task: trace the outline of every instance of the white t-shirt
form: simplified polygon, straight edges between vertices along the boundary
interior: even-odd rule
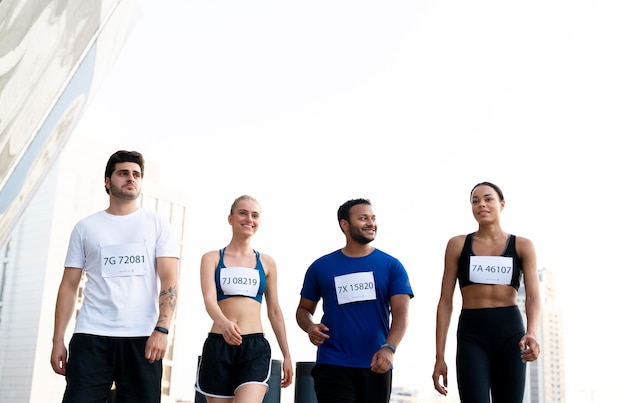
[[[156,268],[156,257],[172,257],[179,258],[179,245],[167,221],[152,211],[139,209],[134,213],[121,216],[113,215],[100,211],[81,220],[76,224],[71,234],[64,267],[84,269],[87,279],[85,286],[83,304],[79,312],[74,333],[83,333],[106,336],[125,337],[150,336],[157,321],[159,284]]]

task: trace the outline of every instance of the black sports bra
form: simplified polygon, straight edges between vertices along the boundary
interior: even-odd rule
[[[515,235],[510,235],[503,253],[499,256],[476,256],[472,248],[474,232],[466,236],[463,248],[458,261],[458,271],[457,276],[460,288],[464,287],[471,284],[506,284],[511,286],[518,290],[520,285],[523,270],[520,258],[516,250],[516,239]]]

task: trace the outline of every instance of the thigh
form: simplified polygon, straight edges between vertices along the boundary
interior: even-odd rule
[[[492,395],[494,403],[521,403],[523,399],[526,375],[526,364],[522,360],[518,343],[523,333],[511,337],[500,346],[499,353],[493,357],[492,372]]]
[[[113,381],[114,366],[113,347],[110,338],[84,334],[73,334],[69,344],[66,380],[67,384],[63,399],[63,403],[105,403],[109,395]]]
[[[116,339],[117,346],[116,351],[118,364],[115,378],[117,393],[117,403],[141,403],[139,402],[151,403],[160,402],[161,392],[162,364],[161,360],[150,363],[145,357],[145,347],[148,337],[134,337],[132,338],[120,338]]]
[[[229,346],[224,340],[222,335],[211,333],[205,340],[198,368],[195,387],[196,391],[203,395],[225,399],[235,397],[235,389],[236,363],[237,355],[235,351],[235,346]]]
[[[490,398],[490,363],[488,351],[483,347],[481,338],[458,334],[457,339],[456,371],[457,375],[457,383],[461,401],[474,402],[478,403],[489,402]]]
[[[253,334],[249,335],[243,335],[242,345],[237,348],[241,350],[237,356],[236,391],[243,385],[254,384],[262,384],[267,392],[268,384],[271,372],[271,348],[269,343],[262,334]]]
[[[313,379],[315,392],[318,403],[361,403],[359,398],[355,380],[348,368],[333,365],[323,364],[316,364],[311,370],[311,375]]]
[[[248,383],[238,387],[235,393],[235,400],[238,402],[262,402],[268,390],[268,387],[261,383]]]
[[[375,373],[368,368],[357,369],[361,376],[362,381],[359,389],[362,393],[360,401],[368,403],[388,403],[390,400],[392,381],[392,369],[382,374]]]

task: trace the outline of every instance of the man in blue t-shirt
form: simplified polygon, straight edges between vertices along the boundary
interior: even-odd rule
[[[399,260],[369,245],[376,237],[377,226],[371,203],[368,199],[354,199],[346,202],[338,208],[338,219],[340,227],[346,238],[346,244],[343,248],[321,257],[312,263],[305,274],[299,305],[296,312],[297,323],[308,335],[310,341],[318,347],[317,358],[311,374],[318,403],[343,402],[389,402],[391,389],[393,359],[396,349],[404,335],[408,324],[409,302],[413,295],[407,272]],[[319,324],[312,321],[319,300],[323,299],[323,315]]]

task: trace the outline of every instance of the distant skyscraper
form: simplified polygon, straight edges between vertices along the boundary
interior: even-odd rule
[[[538,337],[541,347],[540,359],[527,365],[527,386],[524,401],[526,403],[565,403],[565,389],[563,323],[563,317],[556,290],[556,284],[551,269],[544,268],[539,271],[540,285],[542,301],[542,312]],[[518,296],[518,303],[525,319],[525,290],[522,283]]]
[[[88,144],[79,138],[71,138],[61,156],[41,185],[8,243],[1,245],[0,282],[0,403],[44,402],[59,402],[65,388],[65,378],[54,373],[49,362],[50,358],[56,295],[63,272],[63,264],[70,232],[78,220],[108,206],[108,197],[104,189],[104,168],[109,155],[117,150]],[[139,203],[144,208],[156,211],[170,221],[173,230],[181,241],[181,262],[184,258],[183,237],[186,214],[186,206],[181,195],[165,190],[158,185],[158,167],[153,165],[146,155],[146,174]],[[176,317],[170,328],[169,347],[163,362],[162,394],[164,403],[176,401],[170,392],[174,342],[176,335]],[[68,342],[75,325],[75,314],[67,329],[66,342]],[[78,295],[77,314],[82,300],[82,286]]]

